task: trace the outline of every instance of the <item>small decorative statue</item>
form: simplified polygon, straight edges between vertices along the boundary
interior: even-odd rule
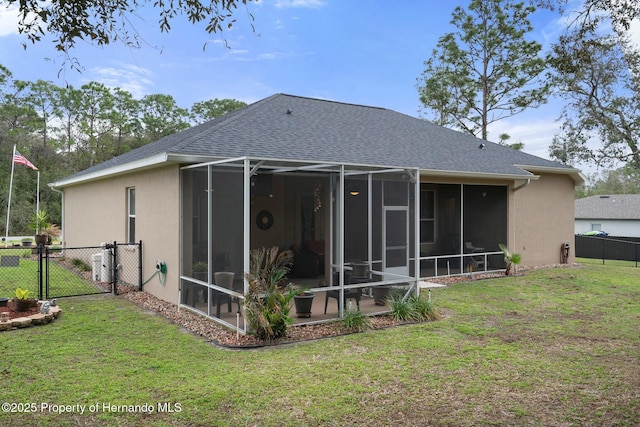
[[[51,305],[52,304],[48,301],[44,301],[41,306],[40,311],[41,314],[49,314]]]
[[[57,301],[55,298],[50,301],[50,306],[53,307],[57,306]]]

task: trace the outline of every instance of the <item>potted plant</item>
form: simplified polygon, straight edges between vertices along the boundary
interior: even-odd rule
[[[374,300],[374,304],[380,306],[385,306],[390,293],[390,286],[372,286],[372,293]]]
[[[32,246],[33,240],[32,238],[25,238],[21,240],[21,242],[23,247],[28,247]]]
[[[17,288],[15,293],[15,297],[13,301],[14,311],[19,312],[27,311],[37,303],[37,302],[34,298],[30,298],[31,292],[25,289]]]
[[[193,278],[204,281],[206,282],[208,278],[208,266],[207,262],[203,261],[199,261],[195,263],[194,263],[192,267],[192,272]]]
[[[56,224],[51,224],[50,226],[41,230],[41,234],[45,234],[47,236],[47,240],[46,244],[50,246],[53,242],[53,239],[56,238],[56,239],[60,237],[61,233],[61,231],[60,227]]]
[[[44,244],[48,243],[49,236],[44,231],[52,226],[47,213],[43,210],[40,210],[34,214],[29,224],[29,228],[34,231],[35,235],[35,240],[37,245]]]
[[[296,309],[297,317],[300,318],[307,318],[311,317],[311,310],[315,294],[311,292],[306,289],[298,288],[294,286],[294,290],[296,293],[294,297],[294,304]]]

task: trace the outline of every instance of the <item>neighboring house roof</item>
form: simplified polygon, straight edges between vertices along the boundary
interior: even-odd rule
[[[277,94],[208,122],[169,136],[72,175],[53,185],[61,186],[148,166],[150,162],[161,163],[172,161],[188,163],[209,159],[245,157],[266,159],[389,167],[416,168],[424,172],[445,173],[467,176],[487,175],[526,179],[534,177],[533,173],[545,171],[570,174],[579,185],[583,183],[580,171],[568,166],[518,151],[387,109],[281,94]]]
[[[623,195],[597,195],[575,200],[575,219],[611,219],[634,220],[640,220],[640,194],[627,194]]]

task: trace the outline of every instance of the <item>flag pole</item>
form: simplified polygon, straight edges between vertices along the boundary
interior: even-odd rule
[[[36,213],[36,217],[34,218],[37,218],[39,214],[39,209],[40,199],[39,195],[40,181],[40,172],[38,169],[37,174],[37,194]],[[40,223],[36,219],[36,235],[40,234],[40,230],[39,229]]]
[[[5,247],[7,247],[8,241],[9,222],[10,214],[11,197],[12,191],[12,184],[15,164],[14,160],[15,156],[16,146],[14,143],[12,159],[11,160],[12,163],[11,174],[9,192],[7,210],[7,215],[5,233]]]

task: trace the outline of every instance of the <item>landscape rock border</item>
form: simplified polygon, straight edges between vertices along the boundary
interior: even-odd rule
[[[5,331],[43,325],[50,323],[59,318],[62,311],[59,306],[51,306],[48,314],[36,313],[31,315],[5,320],[7,321],[0,320],[0,331]],[[39,306],[43,301],[38,301]]]

